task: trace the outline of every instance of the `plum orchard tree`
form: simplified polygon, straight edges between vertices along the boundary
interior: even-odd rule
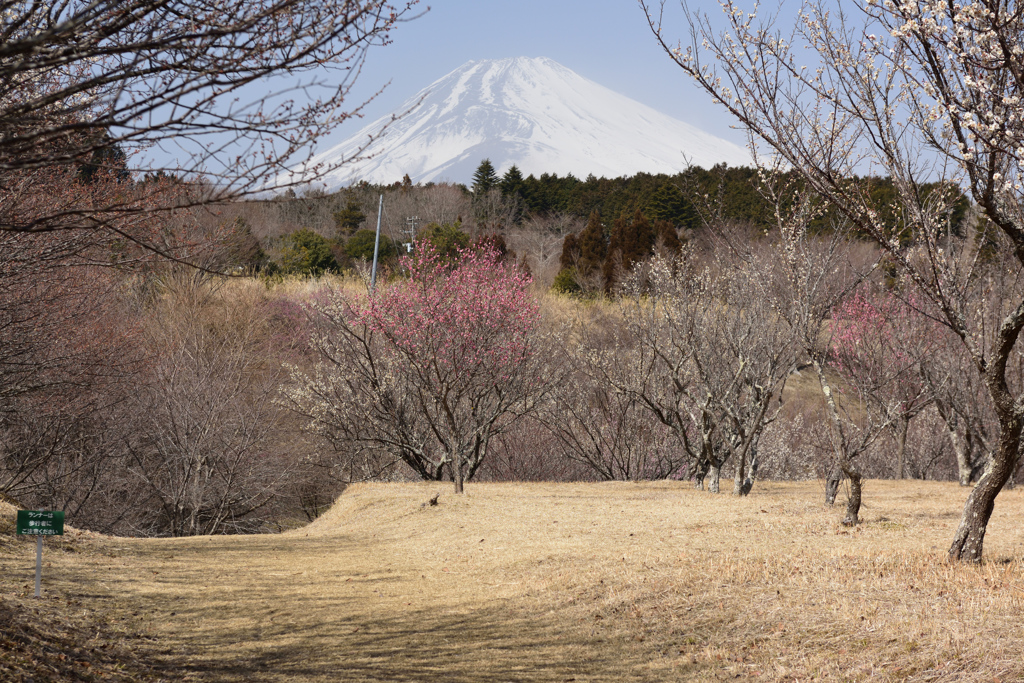
[[[882,252],[851,239],[849,224],[841,220],[813,236],[807,226],[826,209],[818,197],[804,193],[801,181],[776,169],[760,173],[759,190],[773,208],[778,230],[777,259],[763,271],[764,290],[771,307],[788,326],[803,360],[814,370],[823,402],[824,439],[830,454],[825,464],[825,501],[833,505],[842,479],[847,478],[850,485],[843,525],[858,525],[863,485],[862,461],[869,448],[887,431],[895,433],[897,443],[897,472],[903,469],[909,423],[931,402],[936,384],[945,384],[936,371],[927,379],[924,360],[940,341],[942,328],[922,310],[922,300],[912,295],[903,299],[879,287],[868,278],[879,273]]]
[[[831,337],[832,363],[842,375],[864,392],[865,400],[878,406],[885,416],[896,445],[896,478],[903,479],[906,475],[906,442],[911,422],[935,400],[930,388],[944,386],[949,380],[933,371],[931,384],[925,379],[927,362],[942,341],[943,331],[928,317],[921,313],[921,304],[913,294],[905,301],[888,290],[872,288],[866,285],[833,310]]]
[[[629,396],[617,391],[600,377],[588,372],[585,364],[571,361],[578,369],[559,384],[540,413],[540,419],[556,440],[563,457],[584,465],[603,480],[659,480],[677,476],[686,469],[690,457],[677,447],[672,432]],[[615,358],[625,365],[626,358]],[[629,368],[623,367],[618,370],[627,373]]]
[[[616,384],[606,381],[607,376],[628,377],[635,371],[632,350],[625,343],[621,317],[608,312],[604,307],[589,307],[581,313],[587,317],[577,321],[574,329],[562,335],[566,343],[556,350],[553,367],[564,368],[564,374],[538,412],[538,418],[555,440],[563,457],[585,466],[600,478],[606,480],[648,480],[675,477],[686,471],[690,461],[689,454],[678,448],[672,430],[660,422],[627,392],[619,391]]]
[[[528,293],[529,278],[512,267],[499,262],[497,253],[484,247],[460,252],[461,259],[449,264],[428,246],[402,263],[411,276],[387,286],[371,297],[354,297],[337,290],[326,291],[309,302],[309,313],[315,326],[310,341],[319,358],[310,375],[294,368],[287,396],[291,406],[309,419],[308,428],[328,440],[342,456],[342,467],[350,478],[374,475],[401,460],[425,480],[451,479],[458,493],[485,460],[491,439],[507,430],[518,417],[533,410],[548,386],[541,367],[538,305]]]
[[[935,341],[923,365],[924,377],[934,398],[935,409],[945,424],[946,434],[956,456],[959,482],[965,486],[982,476],[989,465],[992,451],[998,446],[1000,426],[986,383],[986,376],[978,372],[970,354],[964,352],[963,343],[953,331],[931,324]],[[977,324],[997,331],[1005,318],[1007,309],[1021,293],[1021,278],[1024,274],[1016,264],[1016,257],[1010,249],[995,251],[984,245],[989,241],[984,233],[979,233],[976,238],[983,253],[979,256],[986,261],[963,295],[965,300],[971,303],[971,311]],[[1019,344],[1006,360],[1005,373],[1007,387],[1024,387],[1024,360]],[[984,226],[986,231],[994,231],[995,227],[990,222]]]
[[[772,259],[728,260],[721,258],[711,267],[697,266],[687,252],[673,259],[655,257],[646,268],[637,268],[623,286],[622,309],[624,333],[617,350],[592,352],[588,361],[592,372],[599,373],[603,381],[639,404],[673,432],[699,489],[710,473],[709,489],[718,493],[720,470],[731,457],[736,465],[734,493],[746,496],[756,479],[758,443],[764,428],[779,415],[779,397],[796,359],[791,329],[780,319],[761,289],[765,267]]]
[[[969,0],[962,2],[867,0],[854,21],[841,6],[816,0],[804,5],[791,35],[778,31],[774,17],[746,10],[733,0],[721,0],[721,20],[683,5],[689,26],[685,43],[675,43],[666,35],[664,6],[639,0],[658,41],[679,66],[732,113],[762,149],[769,149],[858,230],[878,243],[895,269],[939,311],[943,323],[957,336],[986,389],[999,425],[989,466],[970,495],[947,555],[952,561],[981,561],[985,533],[996,498],[1017,466],[1024,423],[1024,392],[1007,376],[1007,362],[1015,352],[1024,322],[1024,292],[1018,275],[1024,266],[1024,206],[1020,163],[1024,157],[1024,78],[1024,13],[1015,1]],[[999,324],[988,326],[989,315],[967,297],[990,263],[973,240],[959,240],[948,224],[961,187],[978,206],[980,223],[995,226],[987,251],[999,253],[998,264],[1010,268],[1013,289],[1000,293]],[[892,225],[872,206],[865,189],[850,180],[865,172],[891,177],[903,227]],[[925,194],[922,189],[928,181],[938,181],[950,190]]]
[[[359,112],[360,106],[345,108],[345,100],[371,46],[388,42],[391,29],[406,16],[415,1],[393,3],[369,0],[308,3],[304,0],[229,0],[212,4],[187,0],[73,0],[51,3],[0,0],[0,206],[16,201],[9,189],[29,181],[40,168],[72,180],[82,168],[124,170],[123,157],[149,145],[174,147],[185,159],[170,165],[136,166],[139,173],[208,178],[205,192],[190,196],[193,203],[223,201],[264,189],[268,181],[309,157],[315,140],[338,123]],[[121,232],[114,219],[127,212],[173,208],[155,197],[142,209],[122,196],[102,202],[85,202],[28,215],[5,211],[0,226],[3,231],[49,231],[68,228],[108,228]],[[329,87],[318,81],[312,70],[327,68],[337,75]],[[323,93],[303,103],[289,98],[289,93],[311,90]],[[310,167],[306,181],[329,169]],[[274,76],[287,77],[276,95]]]
[[[830,366],[842,377],[841,388],[830,381],[825,373],[819,373],[837,468],[851,482],[844,525],[854,526],[859,523],[863,476],[857,460],[885,431],[895,431],[899,478],[903,478],[907,437],[910,421],[931,402],[927,383],[922,380],[922,360],[929,351],[931,337],[925,333],[926,326],[914,324],[917,313],[889,292],[869,295],[867,286],[858,291],[831,310],[831,324],[828,329]],[[827,489],[833,496],[839,482],[839,477],[830,477]]]
[[[959,484],[966,487],[980,477],[988,462],[998,424],[981,377],[968,356],[962,352],[962,342],[948,330],[944,331],[923,368],[925,380],[934,399],[934,407],[945,428],[945,435],[953,450],[956,459]],[[985,282],[984,288],[997,287],[999,283]]]

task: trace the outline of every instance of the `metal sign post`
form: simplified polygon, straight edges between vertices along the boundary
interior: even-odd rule
[[[42,563],[43,537],[42,534],[37,536],[36,553],[35,589],[35,597],[41,597],[41,585]]]
[[[41,597],[42,552],[44,536],[63,535],[64,531],[64,511],[41,511],[19,510],[17,515],[16,534],[21,535],[33,535],[37,536],[36,553],[35,597]]]

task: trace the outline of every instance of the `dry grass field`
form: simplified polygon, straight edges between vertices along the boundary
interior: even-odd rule
[[[865,487],[864,523],[853,531],[838,526],[842,507],[824,508],[820,483],[759,483],[747,500],[698,492],[679,482],[576,484],[468,484],[465,497],[450,495],[448,485],[400,484],[351,486],[329,513],[310,526],[281,535],[134,540],[75,534],[48,548],[44,600],[30,598],[34,555],[31,541],[0,538],[1,606],[28,619],[82,625],[79,647],[95,653],[123,652],[128,664],[81,663],[44,680],[194,680],[199,681],[439,681],[500,683],[507,681],[1014,681],[1024,679],[1024,528],[1024,491],[1001,494],[986,541],[987,562],[981,567],[946,566],[942,560],[967,491],[946,483],[869,481]],[[29,680],[9,657],[0,661],[0,680]],[[439,506],[422,505],[439,490]]]

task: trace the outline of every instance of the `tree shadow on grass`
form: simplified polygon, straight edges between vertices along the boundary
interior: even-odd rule
[[[658,680],[644,675],[636,658],[623,656],[623,643],[611,637],[578,629],[563,616],[529,600],[489,599],[478,574],[424,574],[396,561],[395,568],[357,558],[358,546],[347,549],[345,538],[293,538],[205,539],[188,542],[149,542],[125,549],[124,568],[102,574],[104,589],[123,596],[133,605],[155,638],[142,641],[139,647],[150,648],[154,669],[170,679],[222,681],[416,681],[473,682]],[[65,590],[91,595],[100,567],[83,565],[64,570]]]
[[[560,632],[555,623],[497,608],[445,614],[434,611],[416,611],[384,618],[364,618],[356,628],[348,618],[322,625],[313,632],[295,633],[280,643],[280,634],[269,628],[254,642],[252,633],[224,633],[219,639],[205,642],[202,650],[184,662],[166,662],[176,671],[189,671],[211,680],[382,681],[427,681],[474,682],[598,680],[618,681],[630,678],[625,662],[613,657],[613,650],[602,652],[598,643],[585,641]],[[244,642],[247,653],[231,658],[213,655],[218,650],[236,648]]]

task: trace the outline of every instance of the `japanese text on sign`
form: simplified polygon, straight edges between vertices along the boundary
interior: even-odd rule
[[[23,535],[64,535],[64,511],[42,511],[18,510],[16,533]]]

